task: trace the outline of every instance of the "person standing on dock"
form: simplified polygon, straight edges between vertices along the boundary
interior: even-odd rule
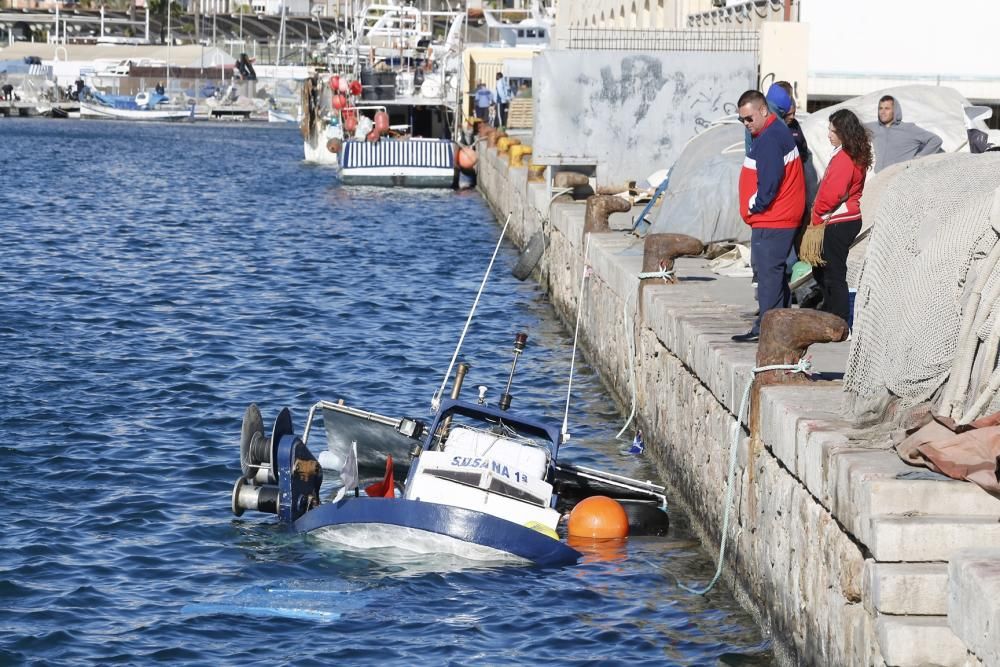
[[[489,112],[493,102],[493,94],[481,80],[477,82],[477,87],[474,93],[475,114],[483,122],[489,122]]]
[[[888,166],[911,159],[940,152],[942,145],[941,137],[915,124],[902,121],[902,110],[899,101],[890,95],[884,95],[879,101],[877,110],[878,122],[867,123],[866,128],[872,132],[872,142],[875,155],[874,173],[877,173]]]
[[[805,209],[805,183],[802,164],[796,143],[786,123],[769,110],[765,96],[757,90],[747,90],[738,100],[739,119],[749,130],[753,139],[739,177],[739,208],[744,221],[751,226],[751,259],[758,281],[757,298],[758,314],[750,331],[731,337],[736,342],[754,342],[759,339],[761,319],[768,310],[789,307],[790,291],[785,276],[786,263]]]
[[[821,260],[813,266],[813,275],[822,290],[823,298],[822,310],[838,316],[848,322],[850,315],[850,308],[847,278],[847,259],[851,244],[861,231],[862,225],[860,203],[868,169],[874,160],[868,131],[854,113],[847,109],[841,109],[830,115],[828,136],[834,151],[819,187],[811,213],[811,225],[822,228]]]
[[[500,71],[496,76],[495,95],[497,110],[497,127],[506,127],[507,121],[508,111],[512,94],[508,81]]]

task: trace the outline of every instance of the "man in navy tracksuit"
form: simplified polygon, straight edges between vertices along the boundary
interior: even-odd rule
[[[739,204],[741,216],[751,227],[751,260],[755,268],[758,282],[757,294],[759,313],[750,331],[731,338],[739,342],[755,342],[759,337],[761,320],[767,311],[790,306],[790,291],[785,275],[786,262],[805,209],[805,183],[802,164],[794,137],[786,124],[769,110],[765,96],[755,89],[743,93],[738,102],[740,119],[749,130],[753,139],[739,177]]]

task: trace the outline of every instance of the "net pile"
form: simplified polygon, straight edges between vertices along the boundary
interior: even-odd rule
[[[904,410],[930,400],[938,414],[952,414],[966,422],[970,411],[996,410],[1000,377],[990,394],[990,379],[996,364],[1000,322],[995,329],[1000,291],[1000,154],[957,154],[932,156],[902,164],[882,172],[862,199],[863,217],[872,227],[867,253],[860,272],[851,351],[844,384],[848,397],[848,411],[859,421],[881,420],[892,403]]]

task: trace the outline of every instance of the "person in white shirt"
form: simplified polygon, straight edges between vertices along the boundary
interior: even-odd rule
[[[496,76],[495,94],[495,98],[497,106],[497,127],[505,127],[507,124],[508,111],[512,94],[509,84],[507,80],[499,71]]]

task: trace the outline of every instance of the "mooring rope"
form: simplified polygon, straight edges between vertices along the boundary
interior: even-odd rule
[[[488,266],[486,270],[462,331],[461,335],[439,389],[432,398],[432,411],[437,412],[440,406],[440,401],[468,330],[485,286],[506,233],[513,212],[508,215]]]
[[[635,368],[636,345],[635,334],[635,319],[637,313],[630,318],[628,307],[633,295],[624,300],[623,311],[623,321],[629,346],[629,367],[631,386],[631,408],[629,416],[620,430],[615,436],[616,440],[620,440],[622,435],[632,422],[637,411],[637,382]],[[651,272],[640,272],[637,276],[640,280],[654,278],[662,278],[665,283],[674,277],[674,271],[666,269],[661,260],[659,271]]]
[[[631,407],[630,414],[620,430],[615,436],[616,440],[620,440],[622,435],[633,421],[637,410],[637,381],[635,369],[636,344],[635,337],[635,317],[629,315],[629,304],[635,293],[624,300],[623,311],[623,325],[625,326],[629,349],[628,361],[629,363],[631,398]]]
[[[723,521],[718,560],[716,572],[708,585],[700,589],[691,588],[678,582],[679,587],[689,592],[700,595],[704,595],[712,589],[721,575],[727,543],[728,532],[733,492],[733,482],[736,466],[739,437],[745,412],[749,407],[749,402],[754,381],[757,374],[768,371],[783,370],[808,374],[811,369],[811,362],[808,357],[804,357],[795,364],[779,364],[752,368],[750,379],[743,394],[735,421],[731,428],[730,454],[725,496]]]
[[[578,299],[578,308],[575,326],[570,369],[561,435],[561,444],[569,440],[568,425],[568,416],[571,397],[573,377],[575,369],[575,362],[578,343],[580,323],[585,297],[585,286],[592,270],[588,263],[591,235],[588,234],[586,240],[579,294]]]
[[[641,272],[637,275],[639,279],[643,279],[662,278],[666,282],[674,277],[674,271],[672,270],[661,269],[661,270],[653,272]]]

